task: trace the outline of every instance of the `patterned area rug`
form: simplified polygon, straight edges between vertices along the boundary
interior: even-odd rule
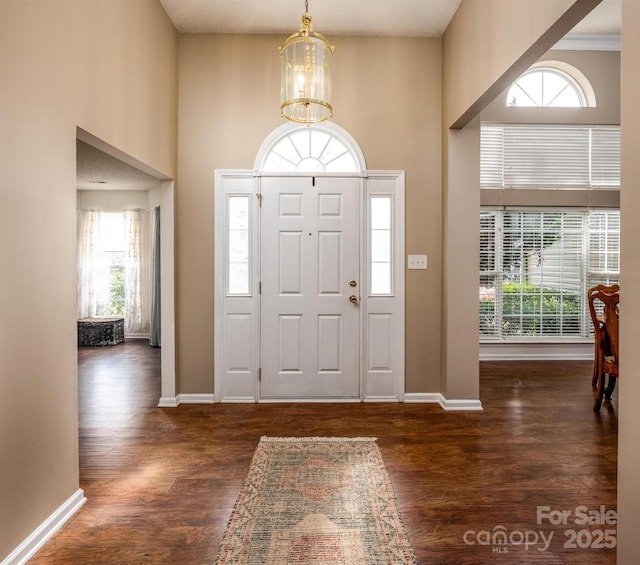
[[[269,438],[263,437],[256,450],[244,485],[237,501],[221,544],[217,565],[242,564],[391,565],[416,563],[399,515],[392,486],[374,438]]]

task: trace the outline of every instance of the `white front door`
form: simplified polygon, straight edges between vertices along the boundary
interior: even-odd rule
[[[298,177],[262,177],[261,182],[262,203],[260,223],[261,291],[261,372],[260,396],[264,399],[360,398],[360,228],[361,182],[358,178]]]

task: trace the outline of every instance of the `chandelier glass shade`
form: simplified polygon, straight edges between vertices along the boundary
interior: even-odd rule
[[[289,37],[280,48],[281,62],[281,113],[283,117],[298,123],[314,123],[321,122],[331,117],[333,112],[331,101],[331,76],[333,48],[324,36],[313,31],[308,8],[302,18],[302,25],[299,31]]]

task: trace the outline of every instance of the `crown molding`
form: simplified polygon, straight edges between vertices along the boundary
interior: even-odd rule
[[[621,34],[568,34],[551,48],[554,50],[581,50],[604,51],[621,51]]]

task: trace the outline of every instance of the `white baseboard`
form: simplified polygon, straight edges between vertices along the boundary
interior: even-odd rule
[[[442,404],[444,397],[439,393],[405,393],[404,398],[404,402],[409,403],[429,403]]]
[[[22,565],[28,562],[37,552],[79,509],[86,501],[83,490],[79,489],[68,499],[35,530],[8,556],[4,559],[0,565]]]
[[[444,399],[444,403],[440,405],[447,411],[482,411],[483,409],[482,405],[479,399],[478,400],[472,399]]]
[[[174,408],[178,406],[178,401],[176,397],[161,397],[158,403],[158,407],[161,408]]]
[[[593,342],[567,343],[558,344],[542,343],[496,343],[482,342],[479,349],[479,361],[516,361],[555,360],[559,361],[566,360],[593,360]]]
[[[471,399],[471,400],[462,399],[458,400],[452,399],[447,399],[440,393],[405,393],[405,397],[404,401],[407,403],[432,403],[439,404],[445,411],[479,411],[483,410],[480,400]]]
[[[332,403],[360,403],[362,399],[358,398],[300,398],[293,397],[289,398],[262,398],[257,401],[262,404],[291,403],[311,404]],[[226,398],[223,402],[230,402]]]
[[[177,404],[214,404],[215,400],[213,394],[179,394],[177,397]]]
[[[464,411],[483,410],[480,400],[452,399],[446,399],[441,393],[405,393],[403,402],[410,403],[437,403],[446,411]],[[176,397],[168,397],[159,399],[158,407],[171,408],[184,404],[215,404],[214,394],[181,394]],[[259,399],[259,403],[293,403],[297,402],[334,403],[360,402],[360,399],[302,399],[292,398],[290,399]],[[368,403],[379,402],[398,402],[398,398],[386,397],[370,397],[363,400]],[[253,403],[257,401],[253,398],[234,398],[224,398],[223,403]]]
[[[158,407],[163,408],[174,408],[182,404],[214,404],[215,402],[213,394],[180,394],[175,397],[161,397],[158,403]]]
[[[554,354],[549,353],[545,354],[517,353],[498,353],[494,352],[488,353],[481,353],[479,357],[479,361],[566,361],[593,361],[593,353],[591,350],[589,354],[578,355]]]

